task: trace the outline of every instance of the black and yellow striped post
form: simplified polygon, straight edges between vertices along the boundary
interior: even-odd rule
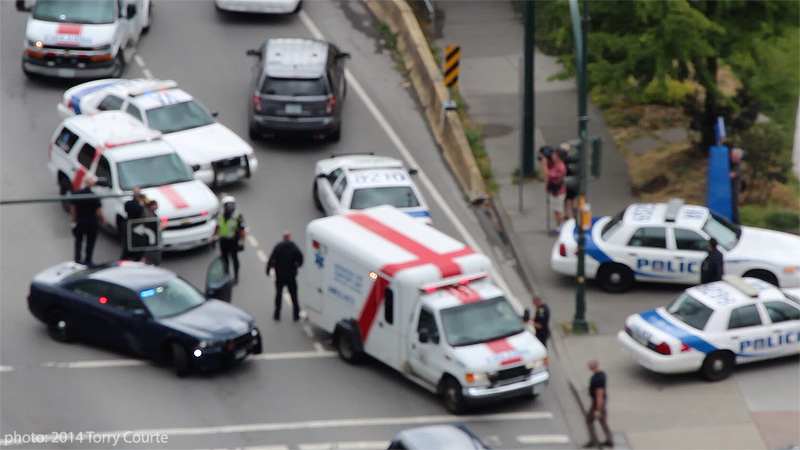
[[[452,45],[447,45],[445,52],[445,62],[444,79],[446,86],[451,88],[458,87],[459,69],[460,56],[461,56],[460,46]]]

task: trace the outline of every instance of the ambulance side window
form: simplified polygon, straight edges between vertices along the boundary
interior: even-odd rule
[[[88,144],[84,144],[77,156],[78,162],[83,166],[90,169],[93,159],[94,159],[95,149],[94,147]]]
[[[438,342],[438,329],[436,323],[434,315],[429,311],[425,309],[421,309],[420,313],[417,330],[418,333],[422,332],[423,330],[427,332],[427,336],[433,338],[435,335],[437,338],[434,342]]]
[[[666,240],[665,229],[662,227],[644,227],[637,230],[632,237],[628,245],[638,247],[661,248],[666,248]]]
[[[393,312],[394,308],[393,301],[393,291],[387,287],[384,294],[384,317],[385,321],[389,324],[393,324]]]
[[[707,247],[707,240],[698,234],[691,230],[679,229],[675,228],[674,231],[676,243],[676,248],[679,250],[690,250],[705,251]]]
[[[100,179],[104,179],[110,182],[111,180],[111,172],[110,165],[107,159],[101,156],[100,161],[99,159],[98,165],[95,171],[95,175]]]
[[[744,328],[747,327],[761,325],[761,321],[756,305],[749,305],[747,306],[739,307],[731,312],[728,329]]]
[[[770,302],[765,302],[764,305],[769,315],[772,322],[775,323],[792,320],[800,320],[800,310],[786,303],[774,301]]]

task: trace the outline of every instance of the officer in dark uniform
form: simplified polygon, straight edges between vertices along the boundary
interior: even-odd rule
[[[300,249],[293,241],[291,232],[287,230],[283,234],[283,240],[275,246],[269,258],[266,268],[266,273],[269,275],[274,269],[275,281],[275,307],[273,317],[276,321],[280,320],[280,314],[282,302],[282,294],[285,286],[288,289],[293,307],[293,320],[298,321],[300,311],[297,296],[297,289],[296,276],[299,268],[303,263],[303,255]]]
[[[106,222],[103,216],[100,199],[95,198],[91,199],[73,200],[70,206],[71,224],[73,234],[75,238],[74,249],[74,261],[89,266],[93,265],[92,258],[98,230],[101,224],[105,226]],[[75,194],[82,195],[89,195],[93,194],[92,188],[97,182],[97,178],[91,173],[87,173],[84,177],[83,182],[84,188],[75,192]],[[86,238],[85,259],[81,259],[84,236]]]
[[[549,320],[550,314],[549,307],[545,304],[542,301],[538,296],[533,296],[533,303],[536,309],[533,321],[536,336],[546,348],[546,343],[550,333],[549,328]]]
[[[139,219],[143,217],[145,211],[144,203],[146,200],[139,187],[133,188],[133,198],[124,204],[124,209],[127,216],[122,229],[118,230],[123,238],[123,251],[120,260],[140,261],[144,255],[144,251],[134,251],[130,250],[127,231],[128,221],[132,219]],[[134,233],[131,237],[132,244],[136,247],[143,246],[143,242],[139,242],[140,235]]]

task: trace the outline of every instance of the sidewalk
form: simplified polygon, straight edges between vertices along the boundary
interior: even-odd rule
[[[616,448],[765,448],[763,423],[761,432],[734,382],[708,383],[692,380],[680,386],[680,398],[670,389],[655,388],[655,383],[639,372],[634,376],[618,367],[627,367],[626,357],[620,352],[615,335],[626,316],[612,308],[592,309],[587,317],[595,325],[597,332],[584,336],[566,335],[557,325],[571,320],[574,309],[572,301],[554,297],[568,288],[562,280],[558,290],[535,284],[542,279],[558,280],[549,270],[549,253],[555,239],[548,236],[544,188],[542,182],[526,182],[521,190],[512,181],[512,174],[519,165],[521,99],[520,70],[524,28],[521,16],[514,12],[511,1],[435,1],[439,16],[441,35],[437,43],[442,49],[447,45],[461,45],[459,89],[468,106],[473,121],[484,126],[484,144],[491,159],[495,177],[501,188],[494,198],[495,207],[514,248],[520,268],[532,290],[551,306],[552,348],[554,355],[564,367],[573,396],[558,394],[577,445],[589,440],[582,414],[588,398],[586,390],[590,373],[586,367],[587,360],[596,358],[609,377],[609,423],[615,434]],[[535,150],[545,144],[553,146],[577,137],[577,92],[574,80],[548,82],[547,78],[559,70],[555,59],[537,53],[535,59]],[[634,201],[626,164],[613,142],[600,112],[591,104],[589,110],[589,135],[601,135],[604,142],[603,171],[601,179],[591,181],[587,199],[596,215],[614,214]]]

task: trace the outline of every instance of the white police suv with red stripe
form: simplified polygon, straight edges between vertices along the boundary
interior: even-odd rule
[[[21,11],[32,10],[26,26],[22,67],[25,74],[30,77],[45,76],[64,78],[89,78],[120,77],[124,73],[126,66],[134,57],[136,46],[142,34],[148,30],[152,22],[152,6],[150,0],[16,0],[16,8]]]
[[[93,173],[99,181],[92,191],[97,194],[126,194],[138,186],[147,198],[158,202],[157,213],[165,227],[162,232],[163,250],[183,250],[213,243],[216,222],[215,218],[219,205],[216,196],[204,183],[193,178],[190,170],[167,142],[161,139],[161,133],[148,128],[125,113],[116,110],[90,115],[81,115],[66,119],[58,126],[49,144],[48,165],[55,178],[62,196],[81,189],[86,173]],[[115,232],[124,232],[122,227],[127,216],[123,204],[131,197],[110,197],[101,199],[104,217]]]
[[[178,87],[174,80],[142,79],[127,80],[121,79],[102,79],[81,84],[64,91],[62,102],[57,105],[58,114],[63,118],[81,114],[88,114],[110,110],[124,111],[151,128],[161,132],[164,140],[171,144],[182,159],[194,172],[194,177],[211,186],[219,186],[247,179],[258,170],[258,161],[254,154],[252,146],[215,118],[216,114],[212,113],[192,96]]]
[[[625,322],[625,329],[617,334],[622,349],[641,365],[653,371],[663,373],[699,372],[710,380],[719,380],[727,377],[734,365],[781,357],[800,353],[800,289],[780,289],[762,280],[725,275],[723,280],[690,288],[677,297],[669,306],[629,316]]]
[[[728,274],[758,278],[781,287],[800,287],[800,237],[792,234],[733,224],[705,207],[685,204],[682,199],[673,199],[666,203],[639,203],[630,205],[617,215],[593,218],[590,229],[585,233],[586,243],[585,274],[588,279],[596,279],[604,290],[611,292],[622,292],[629,289],[634,281],[691,284],[699,284],[701,263],[706,258],[709,238],[715,238],[724,259],[724,271]],[[551,268],[558,273],[575,276],[577,265],[577,230],[573,219],[565,222],[551,253]]]
[[[307,270],[309,286],[304,307],[311,322],[333,335],[334,343],[342,359],[354,363],[364,354],[374,357],[430,391],[442,394],[448,411],[459,414],[467,404],[489,402],[520,395],[534,396],[542,392],[549,379],[546,349],[526,327],[501,290],[489,278],[490,260],[462,243],[390,206],[385,205],[311,221],[306,230],[306,254],[312,261]]]
[[[334,215],[386,204],[394,206],[427,224],[431,223],[429,210],[423,197],[410,175],[415,174],[417,170],[408,171],[400,160],[394,158],[369,154],[347,154],[343,155],[333,155],[329,158],[318,161],[315,168],[315,179],[313,187],[313,195],[316,207],[327,215]]]

